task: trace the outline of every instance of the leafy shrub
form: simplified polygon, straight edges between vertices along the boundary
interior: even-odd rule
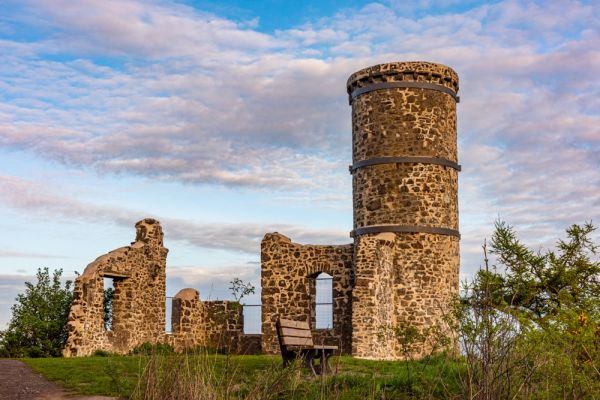
[[[51,275],[48,268],[39,268],[36,275],[37,283],[25,282],[25,293],[18,295],[16,299],[17,303],[12,306],[12,315],[8,328],[0,334],[0,352],[3,356],[14,357],[59,357],[68,337],[67,323],[73,296],[71,287],[72,281],[66,281],[63,289],[61,282],[62,269],[56,270]]]
[[[131,350],[130,354],[137,355],[145,355],[162,354],[160,355],[174,354],[175,352],[172,346],[168,344],[160,343],[152,343],[146,342],[137,346],[132,350]]]
[[[97,350],[93,353],[93,356],[98,357],[109,357],[114,356],[117,354],[104,350],[99,350],[101,349]]]
[[[596,228],[589,223],[582,226],[574,225],[567,229],[567,240],[559,240],[554,251],[532,251],[521,243],[512,227],[503,222],[498,222],[489,247],[500,265],[490,268],[485,243],[484,248],[485,269],[480,270],[472,283],[466,286],[462,300],[457,309],[457,328],[466,363],[466,373],[462,375],[463,397],[469,399],[484,399],[509,398],[517,399],[550,398],[594,399],[600,391],[600,263],[597,259],[597,247],[589,237]]]

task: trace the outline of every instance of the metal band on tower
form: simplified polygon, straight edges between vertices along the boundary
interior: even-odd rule
[[[364,69],[351,76],[348,82],[348,92],[353,111],[353,164],[349,168],[357,188],[369,173],[357,174],[359,169],[388,164],[429,165],[452,168],[458,172],[462,169],[456,160],[456,104],[458,100],[458,76],[450,68],[430,63],[409,63],[384,64]],[[412,221],[401,221],[393,217],[399,210],[405,217],[411,211],[392,201],[385,202],[390,213],[373,218],[375,210],[364,209],[360,193],[355,193],[355,221],[353,235],[359,235],[363,232],[431,232],[459,237],[457,219],[447,215],[445,220],[415,217]],[[395,197],[404,197],[397,190],[411,191],[408,186],[401,188],[388,187],[377,187],[377,197],[388,195]],[[362,111],[365,106],[370,108],[367,121],[361,119],[365,116]],[[426,202],[427,194],[414,187],[421,198]],[[448,213],[457,213],[457,206],[442,210]],[[421,211],[430,205],[418,204]],[[370,208],[378,205],[375,201]],[[448,194],[453,189],[448,187]]]

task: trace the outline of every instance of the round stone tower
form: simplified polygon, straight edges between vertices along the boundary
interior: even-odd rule
[[[459,250],[457,178],[460,167],[457,162],[456,104],[458,100],[458,77],[455,71],[444,65],[425,62],[397,62],[367,67],[350,76],[347,86],[352,112],[353,163],[350,167],[353,181],[355,260],[355,285],[353,290],[352,333],[352,352],[354,356],[381,359],[398,359],[404,357],[393,329],[411,327],[421,330],[435,326],[443,327],[442,318],[448,311],[448,304],[458,292],[459,275]],[[417,357],[430,351],[430,344],[417,342],[412,350]]]

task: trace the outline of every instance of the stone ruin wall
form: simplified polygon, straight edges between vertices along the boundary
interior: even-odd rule
[[[279,353],[275,324],[278,317],[309,321],[316,341],[340,346],[341,352],[359,357],[379,359],[402,359],[404,355],[390,329],[400,326],[410,326],[420,330],[443,325],[443,317],[449,312],[449,303],[458,293],[459,260],[457,135],[456,130],[457,74],[446,66],[424,62],[382,64],[363,69],[350,76],[347,85],[352,111],[352,156],[354,244],[335,246],[301,245],[278,233],[266,234],[261,244],[262,351],[269,354]],[[94,261],[76,281],[75,298],[69,319],[69,338],[64,354],[70,356],[92,354],[97,348],[124,354],[140,343],[164,341],[179,349],[198,346],[219,347],[223,342],[230,349],[246,352],[249,347],[259,348],[258,337],[242,335],[241,307],[230,302],[202,302],[194,289],[184,289],[173,300],[173,335],[164,335],[165,266],[167,250],[162,243],[162,231],[157,220],[146,219],[136,224],[136,242],[107,254]],[[321,271],[333,276],[333,330],[315,330],[315,278]],[[104,330],[102,303],[103,277],[114,277],[115,291],[112,332]],[[413,356],[423,356],[431,350],[429,343],[412,348]]]
[[[366,68],[352,75],[348,81],[348,92],[351,96],[353,138],[353,188],[356,284],[353,290],[353,355],[366,358],[395,359],[404,357],[397,341],[387,328],[395,326],[412,326],[420,330],[444,324],[442,320],[452,298],[458,294],[459,253],[457,180],[459,167],[457,163],[456,108],[458,77],[454,71],[443,65],[421,62],[383,64]],[[426,344],[413,350],[416,357],[426,354],[431,348]]]
[[[236,301],[201,301],[197,289],[183,289],[172,299],[172,334],[165,334],[165,275],[167,250],[163,245],[163,233],[159,222],[153,219],[144,219],[136,224],[136,240],[131,245],[114,250],[98,258],[87,266],[83,274],[75,280],[74,299],[68,321],[69,337],[63,353],[67,357],[92,355],[95,351],[101,350],[125,355],[142,343],[166,343],[172,345],[176,351],[200,347],[235,353],[257,353],[261,349],[257,339],[243,334],[242,306]],[[103,317],[104,277],[114,279],[115,295],[113,300],[112,329],[106,331]]]
[[[400,359],[405,356],[392,330],[401,327],[416,328],[422,332],[435,327],[446,329],[444,318],[448,313],[450,303],[458,293],[459,253],[458,212],[458,180],[456,114],[458,76],[453,70],[443,65],[424,62],[400,62],[371,66],[350,76],[347,86],[352,112],[353,165],[349,168],[353,177],[354,244],[345,246],[305,246],[291,242],[287,237],[276,233],[266,235],[261,245],[263,322],[263,351],[270,353],[279,352],[274,323],[279,316],[314,321],[314,288],[310,288],[311,273],[324,271],[334,276],[334,330],[327,335],[341,342],[342,351],[358,357],[381,359]],[[420,357],[431,351],[432,343],[423,343],[412,347],[412,356]],[[314,336],[318,337],[323,333],[314,331]]]
[[[170,344],[178,352],[188,349],[205,348],[227,353],[240,354],[254,354],[260,352],[260,343],[257,343],[257,338],[251,335],[243,335],[243,322],[242,305],[235,301],[202,301],[199,296],[199,292],[195,289],[187,288],[180,291],[173,299],[173,303],[171,319],[172,325],[172,333],[166,336],[166,343]]]
[[[146,342],[154,343],[159,342],[164,333],[165,307],[165,276],[166,258],[168,251],[163,245],[163,232],[157,220],[145,219],[136,224],[136,240],[131,245],[114,250],[98,258],[87,266],[83,273],[75,280],[74,298],[69,317],[68,326],[69,336],[63,353],[65,357],[91,355],[97,350],[104,350],[121,354],[126,353],[139,344]],[[112,329],[106,331],[103,318],[104,282],[105,277],[114,279],[115,293],[113,303]]]
[[[268,354],[278,354],[280,350],[276,330],[276,322],[278,317],[310,322],[316,343],[336,345],[346,354],[350,354],[352,330],[351,322],[352,314],[352,268],[353,244],[334,246],[302,245],[292,242],[289,238],[278,233],[266,234],[261,244],[261,265],[262,339],[262,351]],[[332,275],[333,330],[315,330],[315,277],[322,272]]]

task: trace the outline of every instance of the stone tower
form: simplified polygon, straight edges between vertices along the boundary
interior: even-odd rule
[[[391,328],[401,326],[411,326],[421,329],[438,324],[448,309],[448,302],[458,293],[459,250],[457,178],[460,167],[457,162],[456,104],[458,100],[458,75],[447,66],[425,62],[398,62],[367,67],[351,75],[346,84],[352,111],[353,164],[349,167],[353,178],[354,227],[354,270],[355,284],[352,294],[352,355],[360,357],[387,359],[402,359],[402,352]],[[426,344],[412,349],[417,357],[429,350]]]

